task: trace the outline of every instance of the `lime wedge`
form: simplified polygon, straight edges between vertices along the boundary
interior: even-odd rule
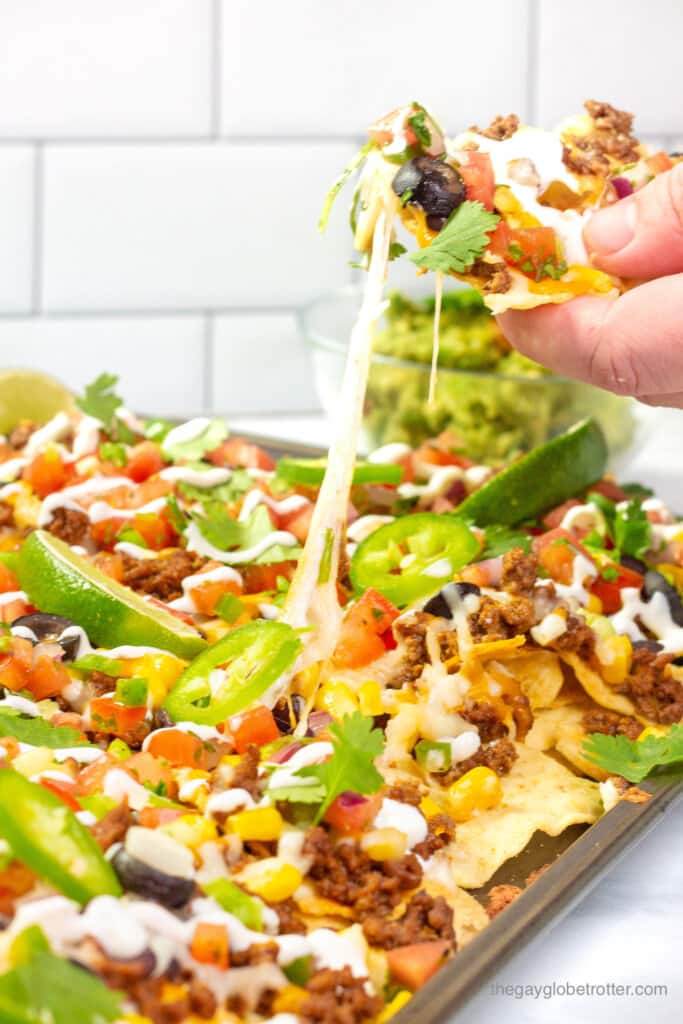
[[[478,525],[500,524],[511,525],[536,517],[580,492],[598,480],[604,474],[608,455],[605,439],[598,425],[590,418],[576,424],[566,432],[539,446],[495,476],[458,506],[456,514],[472,520]]]
[[[39,425],[44,424],[60,411],[68,412],[74,409],[72,394],[56,379],[42,372],[26,369],[8,369],[0,372],[0,433],[6,433],[22,420],[29,420]]]
[[[22,589],[28,594],[30,600],[40,611],[64,615],[83,628],[93,644],[112,647],[124,644],[157,647],[187,659],[193,658],[205,648],[206,642],[194,628],[172,614],[145,601],[138,595],[101,572],[73,552],[68,545],[44,531],[37,530],[28,537],[21,550],[17,570]]]

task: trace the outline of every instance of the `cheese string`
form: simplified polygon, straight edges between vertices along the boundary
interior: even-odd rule
[[[306,543],[287,596],[281,620],[297,629],[312,630],[304,636],[304,647],[294,671],[330,657],[338,642],[342,616],[337,594],[337,579],[342,545],[345,541],[346,520],[356,456],[359,443],[365,397],[370,366],[375,322],[383,310],[382,301],[389,256],[394,211],[391,207],[392,201],[388,196],[375,224],[372,248],[364,297],[351,335],[339,402],[336,412],[333,441],[329,449],[326,471],[314,509]],[[283,678],[268,696],[274,702],[287,689],[287,680]]]
[[[433,345],[431,366],[428,393],[428,407],[432,408],[435,401],[435,392],[437,380],[440,333],[440,321],[442,304],[443,284],[443,272],[437,271],[435,275],[435,301],[433,331]]]

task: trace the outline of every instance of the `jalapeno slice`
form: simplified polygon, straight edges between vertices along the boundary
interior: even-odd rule
[[[358,546],[351,561],[350,576],[356,590],[361,592],[372,586],[397,606],[405,606],[436,591],[461,568],[475,557],[480,549],[480,542],[464,522],[452,516],[429,513],[419,513],[398,519],[377,529]]]
[[[196,658],[184,672],[167,698],[165,707],[173,721],[191,721],[199,724],[214,725],[243,710],[259,699],[294,662],[302,646],[301,641],[292,628],[284,623],[268,620],[258,620],[238,627]]]
[[[284,458],[279,461],[277,467],[277,476],[285,482],[295,486],[319,486],[323,480],[327,464],[326,459],[290,459]],[[353,485],[397,485],[401,482],[403,475],[403,469],[399,464],[360,462],[355,465],[353,477]]]
[[[67,896],[81,903],[85,903],[97,895],[121,895],[121,889],[116,874],[89,831],[60,799],[45,788],[29,780],[13,769],[0,769],[0,835],[7,840],[15,856],[39,876]]]

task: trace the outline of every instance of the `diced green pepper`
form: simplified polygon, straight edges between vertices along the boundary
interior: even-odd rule
[[[117,680],[115,695],[116,700],[128,706],[140,707],[146,704],[148,692],[148,683],[147,679],[139,677],[134,677],[130,678],[121,678]]]
[[[216,605],[215,610],[219,617],[230,624],[237,620],[237,619],[244,609],[244,606],[236,595],[228,592],[221,596]]]
[[[295,959],[283,967],[283,972],[291,984],[303,987],[308,981],[312,972],[312,968],[313,960],[312,956],[308,955]]]
[[[419,740],[414,749],[414,754],[419,765],[427,772],[442,772],[451,768],[452,758],[450,743],[437,741]]]
[[[204,885],[204,891],[210,896],[227,912],[235,916],[248,928],[255,931],[263,931],[263,907],[260,902],[247,894],[235,883],[225,878],[220,878]]]
[[[292,666],[303,644],[294,630],[284,623],[268,620],[256,620],[233,630],[190,663],[167,698],[165,708],[174,721],[188,721],[208,725],[215,725],[249,706],[260,698],[280,676]]]
[[[132,751],[128,744],[120,738],[113,739],[107,748],[107,752],[118,760],[123,761],[132,755]]]
[[[10,944],[9,955],[12,966],[28,962],[33,959],[34,955],[39,952],[49,952],[51,947],[41,927],[37,923],[29,926],[16,935]]]
[[[283,458],[278,463],[276,473],[277,477],[291,485],[310,486],[318,486],[322,483],[328,462],[324,459],[291,459]],[[397,485],[401,482],[403,475],[403,469],[400,465],[388,463],[380,463],[360,462],[355,465],[353,477],[353,485],[379,485],[383,484]]]
[[[81,823],[63,801],[45,788],[29,780],[14,770],[3,768],[0,772],[0,836],[6,839],[18,859],[65,895],[83,904],[95,896],[105,894],[120,896],[121,890],[116,874],[88,829]]]
[[[124,669],[124,665],[122,661],[93,653],[85,655],[73,662],[72,667],[81,672],[86,673],[91,673],[97,671],[113,677],[119,676]]]

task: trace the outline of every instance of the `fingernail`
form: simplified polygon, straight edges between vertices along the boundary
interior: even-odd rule
[[[598,255],[613,254],[625,248],[631,241],[635,234],[637,210],[634,202],[627,198],[597,212],[589,219],[584,231],[584,235],[589,251]]]

